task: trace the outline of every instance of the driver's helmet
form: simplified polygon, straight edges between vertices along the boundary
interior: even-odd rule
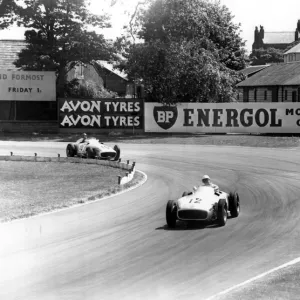
[[[202,182],[207,185],[211,184],[210,183],[210,177],[208,175],[204,175],[202,178]]]
[[[87,138],[87,134],[85,133],[83,133],[83,138]]]

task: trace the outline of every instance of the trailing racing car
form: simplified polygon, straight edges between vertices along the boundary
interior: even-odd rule
[[[120,155],[121,153],[120,148],[116,145],[112,148],[100,142],[99,141],[98,139],[94,138],[88,138],[83,143],[82,139],[77,140],[75,143],[69,143],[66,148],[66,153],[67,157],[72,157],[76,156],[86,158],[95,158],[108,160],[112,160],[116,161],[120,159]]]
[[[193,192],[188,193],[184,192],[181,198],[175,200],[169,200],[166,209],[166,217],[167,225],[171,228],[175,228],[177,220],[188,221],[206,221],[216,223],[220,226],[224,226],[226,224],[229,211],[232,218],[238,217],[240,210],[240,200],[237,192],[229,193],[217,190],[210,186],[199,186],[198,188],[194,188]]]

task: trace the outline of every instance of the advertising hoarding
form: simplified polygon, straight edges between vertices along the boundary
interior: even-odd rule
[[[118,99],[59,99],[59,123],[60,128],[106,128],[133,129],[131,128],[139,129],[143,129],[143,102],[139,99]]]
[[[55,72],[47,71],[16,71],[0,70],[0,101],[56,101],[56,79]]]
[[[162,132],[185,133],[300,133],[300,103],[180,103],[176,106],[164,106],[158,103],[145,103],[145,132]]]

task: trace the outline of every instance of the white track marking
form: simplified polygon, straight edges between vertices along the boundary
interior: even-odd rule
[[[227,289],[208,298],[205,300],[211,300],[216,298],[217,297],[227,294],[232,291],[248,284],[253,282],[270,274],[284,268],[300,263],[300,257],[297,258],[280,266],[279,266],[261,274],[247,280],[239,284],[235,285],[230,288]]]
[[[102,198],[97,199],[78,204],[75,204],[68,207],[55,209],[51,211],[27,217],[25,217],[6,222],[0,223],[0,226],[6,226],[12,223],[23,221],[27,219],[31,219],[59,212],[75,208],[86,205],[92,204],[101,201],[120,195],[124,193],[132,190],[139,187],[144,184],[147,180],[147,174],[139,170],[136,170],[136,172],[139,172],[143,174],[144,178],[142,181],[133,186],[129,188]]]

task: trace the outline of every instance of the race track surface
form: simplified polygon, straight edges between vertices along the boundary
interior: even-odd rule
[[[153,299],[204,299],[299,256],[300,242],[300,199],[299,150],[281,150],[253,148],[173,145],[138,145],[122,144],[123,158],[136,160],[138,169],[144,171],[149,177],[143,186],[122,195],[87,205],[33,218],[0,225],[0,299],[6,300],[15,299],[68,299],[72,300]],[[225,227],[187,228],[182,223],[175,231],[166,228],[165,211],[167,200],[176,198],[199,183],[203,174],[208,174],[224,191],[238,190],[241,201],[241,215],[236,219],[229,219]],[[50,143],[0,142],[0,154],[7,154],[12,150],[15,154],[31,155],[35,152],[42,156],[65,155],[66,143]]]

